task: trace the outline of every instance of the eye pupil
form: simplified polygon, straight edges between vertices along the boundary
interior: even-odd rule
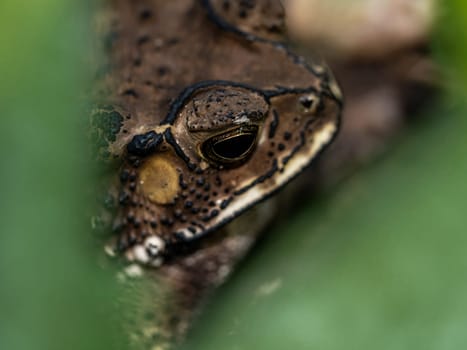
[[[218,142],[213,145],[213,152],[220,157],[233,160],[243,156],[250,150],[255,141],[255,135],[251,134],[243,134],[224,140]]]

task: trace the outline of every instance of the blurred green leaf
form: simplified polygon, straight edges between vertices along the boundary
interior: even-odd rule
[[[467,52],[467,46],[463,43],[467,42],[467,31],[466,27],[467,19],[467,3],[462,0],[450,0],[448,1],[439,1],[439,19],[436,33],[435,33],[433,42],[434,54],[439,60],[441,67],[446,79],[449,83],[448,86],[451,90],[450,93],[462,98],[467,95],[467,66],[466,62]]]
[[[85,91],[87,73],[85,63],[89,39],[87,2],[55,1],[22,2],[3,0],[0,4],[0,108],[1,114],[0,137],[0,152],[2,163],[0,175],[0,349],[106,349],[115,348],[113,325],[110,321],[114,292],[109,277],[98,271],[96,254],[84,213],[86,206],[83,188],[90,188],[91,170],[85,166],[86,146],[82,126],[86,116],[81,113],[79,96]]]

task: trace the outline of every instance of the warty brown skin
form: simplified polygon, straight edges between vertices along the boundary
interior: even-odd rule
[[[144,265],[149,287],[143,290],[135,287],[132,293],[133,303],[143,312],[153,309],[157,317],[137,320],[133,338],[143,342],[157,334],[158,342],[166,343],[185,334],[193,314],[212,287],[221,283],[251,245],[272,214],[267,201],[242,215],[246,220],[238,220],[239,215],[274,194],[304,169],[334,137],[338,129],[342,98],[340,90],[328,68],[323,65],[308,63],[279,43],[283,38],[283,13],[280,1],[160,0],[113,0],[106,3],[101,18],[106,24],[105,66],[95,84],[97,106],[91,117],[96,136],[102,140],[98,154],[110,161],[117,171],[109,178],[109,195],[118,206],[105,215],[116,234],[107,249],[112,255],[120,251],[128,261]],[[148,288],[158,297],[152,298]]]

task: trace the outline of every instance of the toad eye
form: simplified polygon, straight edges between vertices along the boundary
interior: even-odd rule
[[[233,167],[239,165],[245,161],[253,151],[257,142],[258,128],[257,126],[246,126],[233,130],[231,130],[225,133],[214,136],[208,139],[202,144],[200,149],[203,157],[207,159],[211,163],[217,166]]]

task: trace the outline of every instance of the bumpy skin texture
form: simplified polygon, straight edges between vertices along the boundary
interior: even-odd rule
[[[93,111],[92,120],[98,139],[99,155],[111,159],[118,171],[109,181],[108,201],[118,204],[103,216],[116,233],[107,251],[124,253],[129,261],[160,268],[144,270],[150,277],[155,294],[171,295],[148,301],[146,296],[134,291],[133,296],[142,305],[147,303],[157,309],[158,319],[148,321],[158,323],[157,332],[167,339],[184,334],[193,312],[211,287],[222,282],[236,261],[244,254],[268,219],[267,202],[249,213],[253,217],[243,226],[231,221],[281,188],[304,169],[334,137],[337,132],[342,101],[340,90],[327,66],[308,64],[279,43],[283,38],[283,10],[279,1],[176,0],[113,0],[107,2],[102,17],[106,25],[106,63],[96,84],[97,108]]]

